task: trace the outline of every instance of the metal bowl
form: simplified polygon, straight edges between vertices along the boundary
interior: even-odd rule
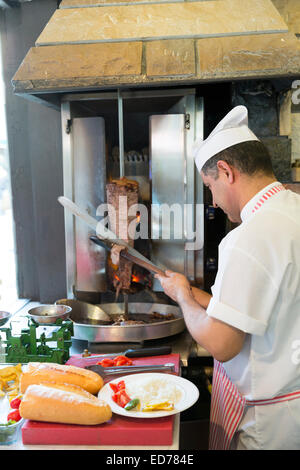
[[[4,311],[0,311],[0,326],[4,325],[8,320],[11,316],[11,313]]]
[[[37,323],[42,324],[50,324],[55,323],[57,319],[64,319],[68,318],[72,309],[70,306],[64,305],[54,305],[51,304],[47,305],[43,305],[33,308],[28,311],[28,315]]]

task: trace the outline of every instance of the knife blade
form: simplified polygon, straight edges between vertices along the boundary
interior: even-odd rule
[[[165,277],[165,273],[161,269],[154,265],[144,261],[139,258],[138,258],[127,252],[127,250],[124,246],[124,250],[120,251],[120,256],[144,268],[153,273],[158,274]],[[110,251],[114,245],[111,241],[99,239],[97,236],[90,236],[89,239],[96,244],[103,247],[107,250]]]
[[[161,346],[163,347],[151,348],[129,349],[125,351],[114,353],[96,355],[86,356],[82,356],[86,359],[93,359],[98,358],[113,357],[119,355],[124,355],[124,356],[132,358],[137,357],[146,357],[160,355],[167,355],[171,354],[172,350],[171,346]]]
[[[118,238],[113,232],[103,226],[102,224],[79,207],[73,202],[65,196],[58,197],[58,202],[66,209],[73,213],[77,217],[84,221],[88,225],[95,230],[97,235],[100,240],[112,242],[112,243],[126,247],[129,253],[143,261],[146,262],[155,267],[155,265],[149,260],[123,240]]]
[[[172,363],[166,363],[168,364],[151,365],[129,366],[121,367],[123,366],[117,367],[103,367],[100,365],[91,365],[85,366],[85,369],[90,370],[97,373],[102,376],[115,375],[119,375],[126,372],[126,375],[131,373],[135,373],[155,371],[168,371],[175,372],[175,365]]]

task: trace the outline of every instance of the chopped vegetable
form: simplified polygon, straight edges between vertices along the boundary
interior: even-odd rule
[[[128,411],[133,409],[137,407],[137,406],[140,402],[141,401],[137,398],[131,400],[129,400],[131,401],[127,403],[124,408]]]
[[[21,399],[20,398],[17,398],[13,399],[10,403],[10,407],[13,409],[19,409],[19,407],[21,403]]]
[[[114,358],[105,358],[98,362],[97,361],[97,365],[102,365],[100,366],[104,367],[123,366],[132,365],[132,360],[128,358],[125,356],[119,355],[121,356],[117,356]]]
[[[117,383],[109,383],[109,384],[111,388],[114,392],[115,393],[119,391],[120,390],[125,389],[125,383],[123,379],[122,381],[121,381]]]
[[[119,406],[123,408],[131,401],[130,397],[127,394],[125,390],[126,389],[121,389],[112,395],[112,398],[115,403]]]
[[[17,423],[21,418],[21,414],[20,416],[19,410],[15,410],[11,412],[10,412],[7,417],[7,421],[12,420],[16,421]]]
[[[117,393],[118,389],[118,385],[114,383],[109,383],[110,386],[114,393]]]
[[[97,365],[101,365],[103,367],[110,367],[114,366],[114,362],[113,359],[107,358],[104,359],[99,362],[97,362]]]
[[[0,426],[6,426],[6,427],[16,423],[16,421],[11,419],[6,423],[0,423]]]
[[[126,356],[120,355],[121,356],[116,356],[114,359],[114,365],[117,366],[132,365],[132,360]]]
[[[122,381],[118,382],[117,387],[118,385],[118,390],[125,390],[125,382],[124,380],[120,380]]]
[[[0,443],[6,444],[10,444],[14,441],[19,427],[17,422],[14,420],[10,420],[6,423],[0,423]]]

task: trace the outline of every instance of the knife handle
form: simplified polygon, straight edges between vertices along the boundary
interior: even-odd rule
[[[172,350],[171,346],[164,346],[160,347],[152,348],[132,349],[127,349],[124,355],[127,357],[133,357],[131,358],[138,357],[143,357],[161,355],[166,355],[171,354]]]
[[[106,240],[101,240],[96,236],[90,236],[89,239],[96,244],[104,248],[108,251],[111,251],[111,249],[113,245],[110,241]]]

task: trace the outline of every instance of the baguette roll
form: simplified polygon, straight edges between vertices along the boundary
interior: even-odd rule
[[[102,387],[104,382],[101,376],[94,372],[86,369],[70,365],[62,365],[54,363],[46,363],[32,362],[28,364],[27,370],[22,373],[20,381],[20,390],[22,394],[24,394],[28,386],[34,384],[38,384],[42,382],[51,382],[76,385],[82,388],[92,394],[97,394]]]
[[[97,425],[110,420],[112,413],[109,405],[88,392],[76,386],[65,384],[37,384],[29,385],[22,399],[19,410],[20,414],[23,418],[36,421],[51,422],[82,425]]]

